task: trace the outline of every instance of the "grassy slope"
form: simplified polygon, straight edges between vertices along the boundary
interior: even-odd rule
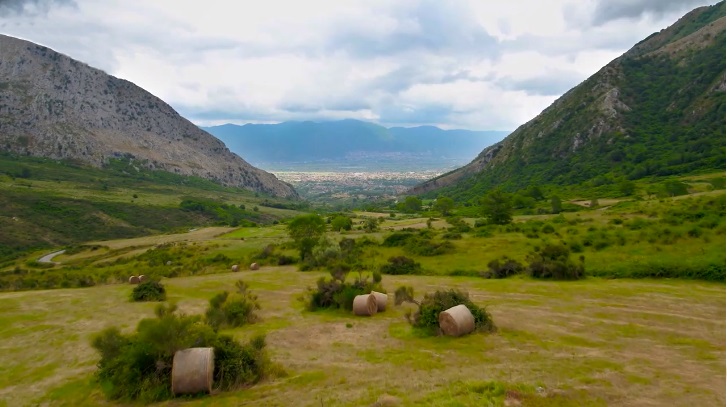
[[[105,170],[35,158],[0,155],[0,204],[4,209],[0,217],[0,226],[4,232],[0,237],[0,256],[10,256],[27,249],[60,246],[95,239],[113,239],[184,230],[191,227],[214,224],[218,221],[209,214],[181,210],[179,206],[183,199],[201,199],[222,202],[235,206],[246,205],[247,210],[238,214],[243,219],[260,223],[268,223],[277,218],[293,216],[296,212],[291,210],[271,208],[262,205],[265,199],[249,191],[236,188],[227,188],[199,178],[185,177],[159,171],[136,170],[130,163],[114,162]]]
[[[523,406],[588,405],[723,405],[725,401],[725,301],[723,284],[681,281],[589,280],[559,283],[516,279],[493,281],[483,279],[422,276],[384,277],[384,286],[391,292],[400,284],[413,285],[419,294],[435,288],[456,287],[467,289],[478,304],[487,305],[500,329],[496,335],[472,335],[461,339],[415,337],[403,319],[403,309],[393,308],[372,318],[356,318],[347,314],[329,312],[305,313],[296,298],[322,274],[296,272],[293,266],[256,271],[181,278],[166,281],[171,301],[177,301],[185,313],[203,312],[207,299],[220,290],[232,288],[235,280],[244,278],[261,298],[263,322],[231,331],[238,339],[266,331],[273,358],[287,369],[289,377],[273,379],[247,389],[191,401],[188,405],[343,406],[371,405],[384,393],[398,397],[404,406],[427,405],[450,406],[501,405],[519,399]],[[108,405],[91,379],[97,357],[89,345],[90,335],[111,324],[130,331],[140,319],[153,316],[153,304],[128,303],[129,285],[113,285],[83,289],[2,293],[0,372],[0,405]]]

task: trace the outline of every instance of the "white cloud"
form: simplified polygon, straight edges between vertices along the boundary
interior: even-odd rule
[[[199,124],[359,118],[394,125],[432,124],[447,127],[511,130],[538,114],[562,93],[583,80],[648,35],[671,24],[689,8],[705,3],[700,0],[663,4],[653,0],[607,2],[603,0],[555,0],[551,1],[513,0],[505,2],[413,0],[289,1],[277,0],[249,3],[209,0],[200,3],[183,0],[12,0],[13,8],[0,9],[0,32],[37,42],[133,82],[160,97]]]

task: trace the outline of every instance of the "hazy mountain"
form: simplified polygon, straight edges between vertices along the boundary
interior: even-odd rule
[[[185,175],[194,175],[213,180],[227,186],[235,186],[279,196],[292,197],[298,196],[291,186],[278,180],[275,176],[252,166],[226,148],[223,143],[182,117],[163,101],[130,82],[119,79],[45,47],[11,37],[0,35],[0,150],[16,154],[75,160],[101,167],[114,158],[134,159],[138,165]]]
[[[349,119],[329,122],[286,122],[278,124],[248,124],[240,126],[231,124],[202,128],[223,141],[233,151],[245,151],[255,163],[268,162],[292,162],[342,159],[348,157],[356,157],[389,153],[420,155],[431,157],[458,158],[472,158],[485,147],[502,139],[508,132],[494,131],[443,130],[432,126],[425,126],[410,128],[397,127],[387,128],[372,123]]]
[[[537,116],[517,129],[502,141],[485,149],[468,165],[424,183],[410,190],[410,194],[445,193],[464,199],[478,195],[496,185],[512,190],[545,183],[564,185],[586,182],[611,182],[622,177],[631,179],[725,169],[725,2],[713,6],[697,8],[668,28],[653,34],[561,97]]]

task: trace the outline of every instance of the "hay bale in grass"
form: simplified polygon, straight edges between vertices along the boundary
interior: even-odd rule
[[[250,270],[259,270],[260,267],[258,263],[252,263],[250,266]]]
[[[239,270],[239,265],[236,264],[232,266],[231,269],[232,272],[238,272]]]
[[[371,316],[376,314],[378,309],[376,297],[372,294],[365,294],[354,297],[353,306],[353,311],[355,315],[362,316]]]
[[[142,283],[147,280],[146,276],[144,275],[139,275],[138,278],[139,279],[139,283]]]
[[[139,277],[135,276],[131,276],[129,279],[129,283],[132,284],[139,284],[140,282]]]
[[[171,381],[173,394],[177,395],[182,394],[194,394],[202,392],[211,393],[212,389],[214,369],[214,348],[208,347],[206,348],[190,348],[177,351],[174,355],[173,360]]]
[[[377,312],[384,312],[387,304],[388,298],[387,294],[374,291],[371,291],[371,296],[372,294],[375,298],[377,303]]]
[[[473,332],[475,328],[475,321],[473,316],[469,309],[464,305],[460,304],[441,312],[438,318],[440,328],[445,335],[457,337]]]

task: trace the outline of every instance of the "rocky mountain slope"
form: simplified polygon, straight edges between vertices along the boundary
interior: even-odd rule
[[[202,128],[226,143],[232,151],[242,151],[249,152],[255,163],[285,163],[306,161],[347,159],[351,157],[374,156],[381,154],[415,155],[419,156],[470,159],[484,148],[500,140],[510,132],[494,131],[445,130],[432,126],[424,126],[408,128],[398,127],[388,128],[372,123],[349,119],[329,122],[287,122],[276,124],[248,124],[241,126],[231,124]]]
[[[541,184],[568,185],[589,182],[593,185],[625,178],[631,179],[725,169],[725,2],[711,6],[697,8],[668,28],[650,36],[561,97],[537,116],[517,129],[502,141],[485,149],[468,165],[417,186],[408,193],[419,195],[449,194],[460,199],[471,199],[498,185],[510,191]]]
[[[293,188],[273,175],[252,166],[231,151],[220,141],[182,117],[163,101],[130,82],[116,78],[43,46],[0,34],[0,150],[16,154],[78,161],[102,168],[111,159],[133,159],[135,164],[183,175],[192,175],[206,178],[227,186],[234,186],[282,197],[298,197]]]

